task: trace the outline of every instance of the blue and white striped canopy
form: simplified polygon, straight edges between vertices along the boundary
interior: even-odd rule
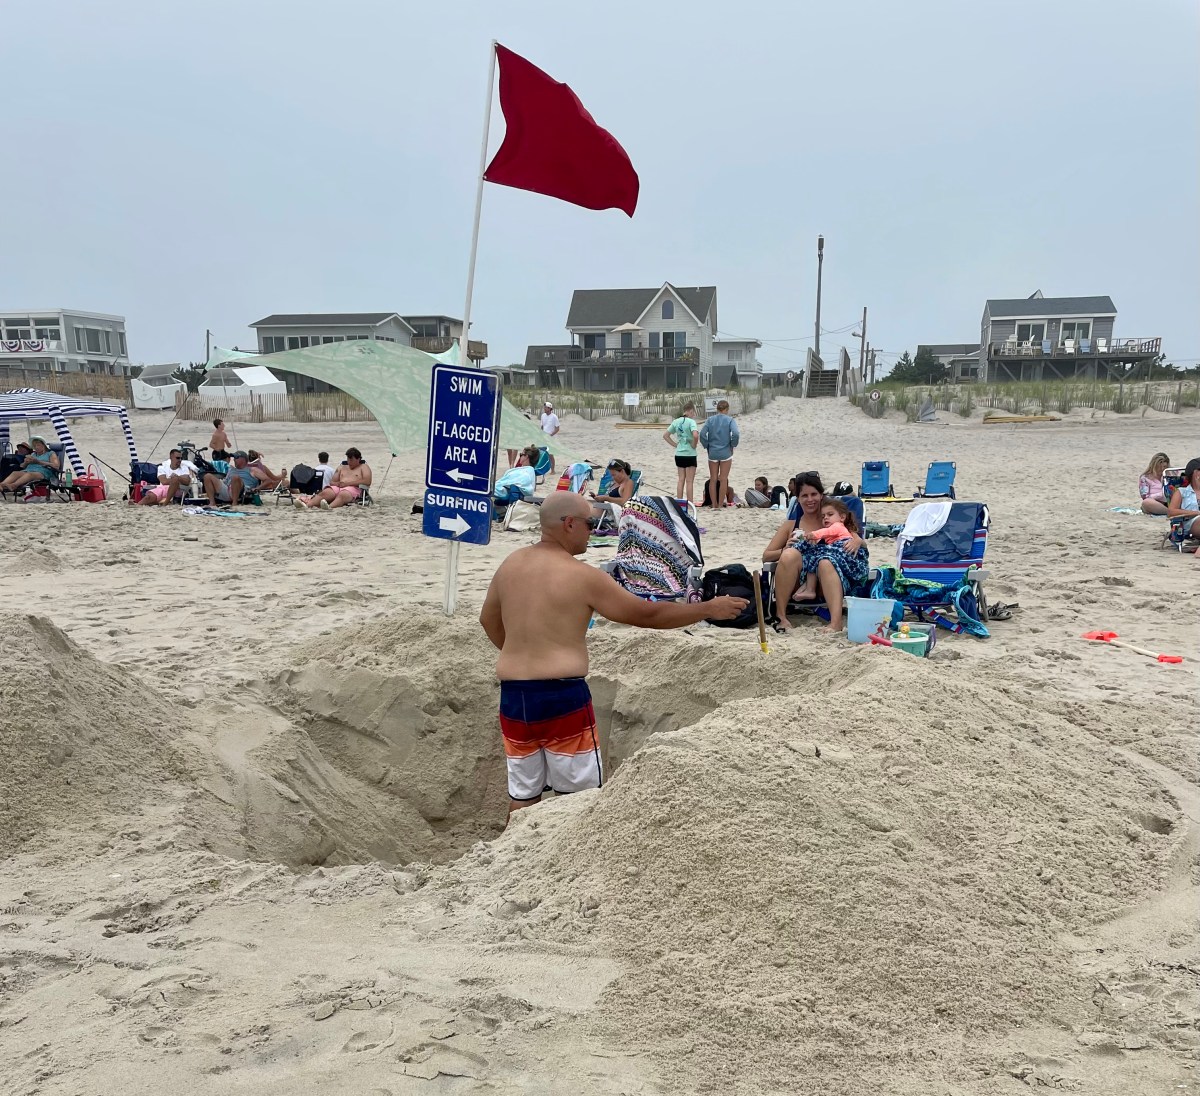
[[[76,475],[84,475],[85,467],[66,422],[67,418],[110,415],[119,417],[132,460],[138,459],[127,409],[124,405],[47,392],[35,389],[19,389],[0,394],[0,450],[6,449],[9,438],[9,423],[13,421],[46,420],[52,423]]]

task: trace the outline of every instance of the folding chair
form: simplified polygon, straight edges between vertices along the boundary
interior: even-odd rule
[[[914,498],[928,498],[947,497],[952,499],[956,497],[954,484],[956,473],[956,463],[951,461],[930,462],[927,473],[925,484],[914,492]]]
[[[1185,552],[1185,546],[1190,547],[1189,542],[1196,542],[1198,538],[1195,533],[1189,535],[1186,530],[1190,518],[1185,517],[1168,517],[1168,529],[1162,535],[1159,548],[1174,547],[1180,553]],[[1167,468],[1162,476],[1168,499],[1173,490],[1182,489],[1184,468]]]
[[[552,465],[552,459],[547,446],[538,447],[540,455],[537,463],[535,466],[535,485],[542,485],[545,481],[546,475],[550,472]]]
[[[869,461],[863,463],[858,495],[863,499],[876,498],[894,498],[890,476],[890,463],[886,461]]]

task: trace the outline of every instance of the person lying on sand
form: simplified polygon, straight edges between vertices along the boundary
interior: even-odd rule
[[[316,507],[324,509],[336,509],[357,501],[362,497],[363,490],[372,484],[371,468],[363,461],[361,453],[355,446],[346,450],[346,461],[336,469],[328,487],[311,496],[302,496],[293,500],[294,507],[298,509],[310,509]]]
[[[679,628],[706,619],[733,619],[746,607],[745,599],[727,596],[693,604],[644,601],[623,589],[611,576],[575,558],[586,551],[590,533],[597,521],[588,500],[573,492],[554,492],[542,504],[539,512],[541,539],[537,544],[512,552],[497,570],[489,586],[479,620],[490,641],[499,651],[496,673],[500,683],[500,722],[507,762],[510,811],[537,803],[547,786],[559,795],[602,785],[602,769],[595,720],[586,677],[588,671],[587,632],[593,612],[613,621],[651,629]]]

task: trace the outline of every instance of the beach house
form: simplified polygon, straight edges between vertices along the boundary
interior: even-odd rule
[[[762,346],[761,340],[729,337],[713,339],[713,359],[712,384],[716,387],[733,387],[756,388],[762,384],[762,365],[757,359],[757,352]]]
[[[1116,334],[1117,309],[1110,296],[1046,297],[1039,289],[1027,298],[988,299],[984,305],[978,344],[927,344],[938,360],[952,367],[952,382],[979,380],[996,383],[1029,380],[1111,379],[1126,375],[1129,367],[1152,362],[1161,354],[1161,337],[1129,336]]]
[[[0,378],[7,382],[23,376],[34,386],[36,372],[81,372],[125,376],[130,372],[125,321],[123,316],[59,308],[0,312]]]
[[[567,344],[530,346],[525,367],[558,374],[564,386],[579,390],[624,391],[707,387],[713,383],[714,344],[717,328],[716,287],[678,287],[666,282],[661,287],[638,289],[582,289],[573,293],[566,324],[573,341]]]

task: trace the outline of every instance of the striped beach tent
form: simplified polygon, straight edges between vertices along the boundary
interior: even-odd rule
[[[122,405],[28,388],[0,393],[0,453],[8,450],[10,423],[17,421],[49,421],[55,430],[75,475],[84,476],[85,467],[67,423],[67,419],[94,416],[114,415],[119,418],[132,461],[139,460],[126,407]]]

